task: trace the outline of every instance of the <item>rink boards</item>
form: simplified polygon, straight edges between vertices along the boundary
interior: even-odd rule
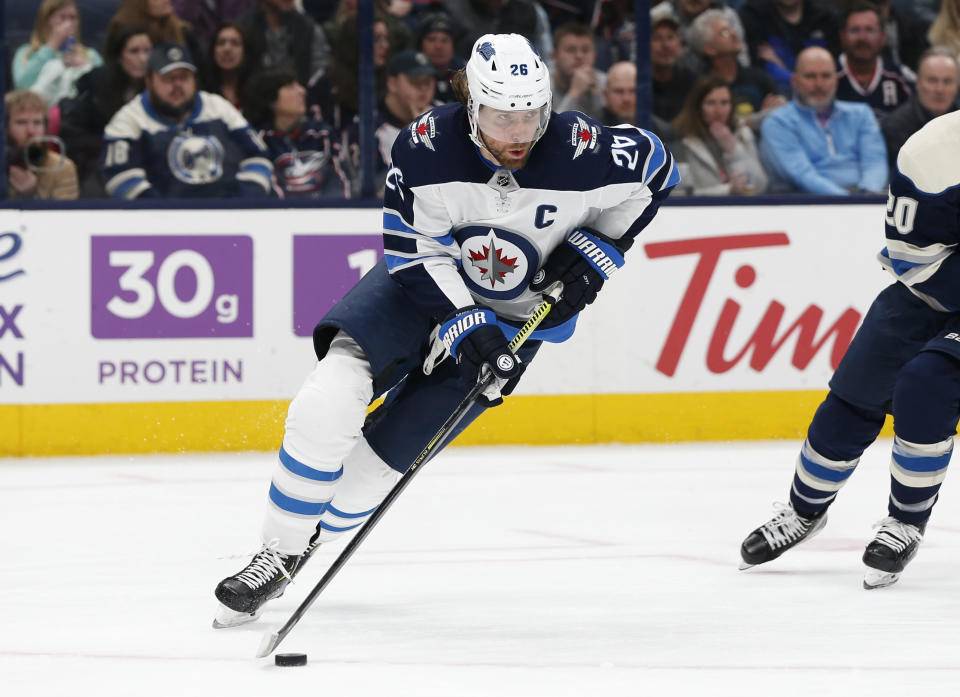
[[[23,455],[273,449],[280,440],[286,405],[315,361],[309,336],[314,323],[382,255],[379,209],[0,211],[0,455]],[[582,317],[576,335],[563,345],[545,345],[514,397],[488,413],[457,442],[468,444],[536,444],[751,439],[800,436],[873,296],[890,281],[874,258],[883,245],[883,205],[667,206],[627,256],[627,264]]]

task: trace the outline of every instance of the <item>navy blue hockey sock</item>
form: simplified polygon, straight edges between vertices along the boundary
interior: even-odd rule
[[[883,410],[870,411],[858,408],[839,398],[831,391],[819,407],[811,423],[796,464],[796,468],[790,493],[790,500],[795,510],[806,516],[819,514],[829,506],[855,469],[862,453],[876,438],[884,422]]]
[[[925,351],[920,353],[901,370],[894,393],[894,425],[896,434],[890,463],[891,489],[888,510],[890,515],[905,523],[922,526],[930,517],[952,453],[953,437],[960,412],[960,361],[951,356],[933,351]]]

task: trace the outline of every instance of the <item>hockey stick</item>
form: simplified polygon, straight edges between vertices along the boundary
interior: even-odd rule
[[[317,598],[344,565],[425,463],[435,454],[472,407],[483,391],[489,387],[495,378],[491,370],[487,369],[481,378],[446,420],[370,517],[338,556],[320,580],[283,625],[279,629],[265,633],[256,656],[261,659],[271,654],[294,627]],[[543,300],[509,344],[510,351],[516,352],[548,314],[562,292],[562,284],[556,282],[546,293]]]

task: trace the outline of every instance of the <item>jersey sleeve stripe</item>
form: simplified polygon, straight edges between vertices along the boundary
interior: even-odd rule
[[[383,227],[387,230],[404,235],[411,235],[421,239],[428,239],[446,246],[450,246],[456,243],[451,232],[438,236],[431,236],[420,232],[408,226],[399,215],[385,211],[383,218]]]
[[[649,182],[656,175],[667,160],[667,155],[666,150],[659,138],[655,135],[643,129],[638,129],[648,140],[651,146],[651,150],[645,162],[642,178],[643,182]]]
[[[111,178],[105,185],[105,189],[109,195],[113,196],[129,198],[134,198],[151,186],[148,180],[147,182],[145,169],[140,168],[134,168],[124,171]]]
[[[922,247],[898,240],[888,239],[886,249],[889,257],[893,260],[918,263],[931,263],[954,253],[957,245],[936,243]]]

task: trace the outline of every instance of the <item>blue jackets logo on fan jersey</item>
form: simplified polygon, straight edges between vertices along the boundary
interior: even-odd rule
[[[189,184],[207,184],[219,180],[223,174],[224,152],[223,146],[217,138],[212,136],[195,135],[189,132],[177,135],[171,142],[168,149],[168,164],[171,171],[179,181]]]

